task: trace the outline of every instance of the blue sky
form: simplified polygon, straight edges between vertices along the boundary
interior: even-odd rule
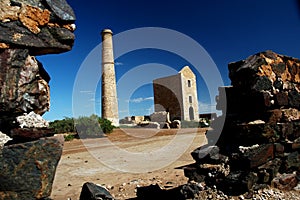
[[[110,28],[117,35],[129,30],[145,27],[159,27],[173,30],[188,36],[202,46],[210,56],[216,65],[222,77],[224,85],[230,85],[227,67],[228,63],[244,59],[251,55],[261,51],[270,50],[282,54],[300,58],[300,6],[296,0],[228,0],[224,1],[220,0],[187,0],[183,1],[155,0],[148,1],[134,0],[112,0],[108,1],[96,0],[69,0],[68,2],[74,10],[77,18],[75,23],[77,27],[75,32],[76,38],[73,49],[69,52],[63,54],[42,56],[38,57],[50,75],[51,105],[50,111],[43,115],[45,119],[50,120],[61,119],[66,116],[72,118],[74,109],[72,103],[74,84],[79,71],[83,63],[93,49],[97,48],[101,42],[100,33],[103,28]],[[128,84],[128,88],[136,88],[128,93],[124,83],[118,89],[120,118],[129,115],[146,115],[150,113],[153,106],[153,93],[151,83],[144,80],[154,77],[160,77],[177,73],[183,66],[188,65],[195,69],[200,66],[193,66],[187,58],[183,58],[171,52],[155,49],[143,49],[134,51],[121,56],[116,59],[116,67],[117,81]],[[200,111],[205,112],[214,107],[214,100],[208,94],[210,89],[206,82],[207,77],[201,77],[201,72],[197,74],[198,82],[198,99],[200,103]],[[81,106],[82,114],[90,115],[93,110],[100,115],[100,89],[97,85],[95,91],[81,91],[83,95],[90,95],[90,105],[83,101]],[[141,81],[138,86],[129,85],[136,79]],[[90,65],[96,65],[101,63],[97,60]],[[138,75],[127,77],[131,72]],[[92,106],[92,110],[87,107]],[[119,44],[114,43],[115,47]],[[205,68],[210,66],[201,66]]]

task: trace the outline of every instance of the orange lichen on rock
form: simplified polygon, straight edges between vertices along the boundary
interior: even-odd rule
[[[74,24],[63,24],[62,27],[67,29],[73,32],[75,31],[76,27],[76,25]],[[51,22],[47,24],[49,27],[60,27],[62,26],[56,23],[51,23]]]
[[[260,76],[265,76],[269,77],[272,81],[275,81],[276,79],[276,74],[272,71],[272,67],[269,65],[261,65],[259,68],[259,72],[256,74]]]
[[[24,5],[26,6],[23,6],[19,15],[19,19],[22,23],[25,26],[32,32],[36,34],[40,32],[40,30],[39,26],[43,26],[47,24],[49,22],[50,18],[50,11],[46,9],[44,10],[41,9],[36,7],[33,7],[29,5]]]
[[[5,43],[1,43],[0,41],[0,49],[5,49],[9,48],[9,45]]]

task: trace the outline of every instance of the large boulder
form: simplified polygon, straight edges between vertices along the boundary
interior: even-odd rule
[[[48,84],[50,77],[43,67],[41,63],[37,61],[34,57],[29,55],[29,50],[25,49],[8,49],[4,50],[0,50],[0,115],[1,113],[0,122],[0,127],[3,132],[7,132],[10,131],[5,129],[9,128],[7,121],[11,121],[10,117],[15,117],[33,111],[41,115],[49,110],[50,102],[50,92]]]
[[[49,137],[25,143],[13,144],[14,145],[4,146],[0,155],[0,199],[8,199],[17,200],[24,199],[29,200],[38,199],[42,199],[50,196],[56,168],[62,153],[64,140],[63,136],[56,136],[54,137]]]
[[[74,12],[65,0],[1,0],[0,15],[0,131],[12,138],[0,136],[0,199],[9,199],[16,200],[47,199],[50,195],[56,168],[62,152],[64,137],[53,137],[54,131],[48,128],[48,123],[40,117],[49,110],[50,104],[50,96],[49,85],[50,77],[39,61],[34,56],[39,55],[65,52],[71,50],[74,42],[75,18]]]

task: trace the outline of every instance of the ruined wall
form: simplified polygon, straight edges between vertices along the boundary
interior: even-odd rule
[[[181,79],[180,74],[172,76],[157,79],[153,81],[154,96],[155,112],[165,111],[169,111],[170,113],[170,119],[172,120],[175,118],[181,118],[182,108],[183,108],[182,104],[182,100]]]
[[[215,185],[220,189],[229,194],[234,195],[239,195],[249,191],[249,195],[253,194],[253,190],[270,185],[282,190],[290,190],[297,186],[299,180],[297,176],[300,171],[300,81],[300,60],[292,57],[277,54],[271,51],[266,51],[248,57],[247,59],[229,64],[229,76],[232,82],[232,86],[219,88],[220,93],[217,99],[217,109],[222,109],[223,115],[215,120],[211,126],[213,128],[206,133],[208,144],[195,150],[192,155],[196,162],[194,166],[191,166],[185,169],[185,174],[189,179],[199,182],[205,181],[209,185]],[[224,128],[220,128],[223,120],[225,120]]]
[[[183,96],[183,119],[189,121],[199,121],[198,101],[197,92],[197,87],[196,76],[188,66],[186,66],[179,72],[181,75],[182,90]]]
[[[155,112],[166,111],[168,110],[170,113],[170,120],[178,119],[182,120],[191,121],[191,115],[190,112],[192,107],[193,116],[192,120],[199,121],[198,103],[196,78],[194,74],[187,65],[176,75],[171,76],[157,79],[153,81],[154,97],[155,108]]]

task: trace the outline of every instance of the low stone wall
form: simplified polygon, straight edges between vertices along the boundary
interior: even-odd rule
[[[244,60],[229,64],[230,78],[232,82],[232,86],[219,88],[220,93],[218,97],[217,109],[223,110],[223,115],[215,120],[212,124],[212,130],[207,131],[206,135],[208,140],[208,145],[198,148],[191,154],[197,163],[185,168],[185,174],[190,180],[194,180],[198,182],[204,182],[209,185],[214,185],[218,188],[229,194],[237,195],[269,185],[280,189],[289,190],[293,189],[298,183],[298,175],[300,171],[300,91],[300,63],[299,59],[277,54],[271,51],[267,51],[253,55]],[[218,130],[222,120],[226,121],[221,132]]]

